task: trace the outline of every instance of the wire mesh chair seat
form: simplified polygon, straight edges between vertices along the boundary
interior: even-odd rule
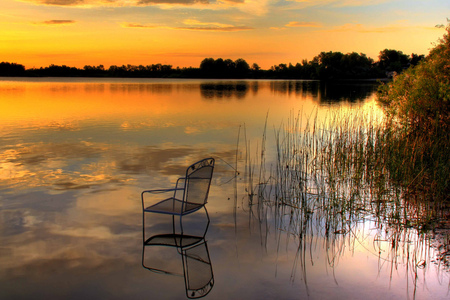
[[[173,197],[170,197],[144,209],[144,212],[157,213],[176,215],[190,214],[202,208],[203,206],[202,204],[194,203],[182,202],[184,201]]]
[[[145,213],[155,213],[172,215],[173,231],[175,235],[175,225],[174,216],[179,216],[181,234],[183,234],[182,216],[196,212],[202,208],[205,210],[208,222],[207,229],[210,222],[208,212],[205,206],[207,202],[215,163],[214,158],[205,158],[191,165],[187,168],[185,176],[178,179],[174,188],[168,189],[164,189],[144,190],[141,194],[143,217],[143,225],[144,229],[143,234],[144,244],[145,242]],[[167,195],[163,199],[154,204],[148,205],[149,200],[147,198],[151,195],[155,196],[160,194]]]

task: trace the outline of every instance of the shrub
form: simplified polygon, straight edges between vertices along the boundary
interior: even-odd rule
[[[381,102],[385,105],[385,109],[393,125],[400,127],[410,134],[445,134],[450,128],[450,22],[446,28],[446,32],[435,48],[430,51],[430,54],[415,67],[411,67],[400,75],[396,76],[392,82],[381,86],[378,95]]]
[[[450,186],[449,188],[450,158],[448,151],[450,143],[450,21],[446,28],[446,33],[436,46],[431,50],[429,55],[416,66],[410,68],[400,75],[396,76],[392,82],[381,86],[378,93],[379,99],[383,104],[387,114],[386,141],[387,148],[386,159],[387,165],[393,179],[407,188],[411,192],[429,201],[438,200],[449,200]]]

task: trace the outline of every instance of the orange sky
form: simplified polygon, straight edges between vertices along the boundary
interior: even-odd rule
[[[125,64],[142,65],[160,63],[183,67],[198,67],[201,61],[207,57],[230,59],[244,58],[249,64],[256,63],[265,69],[280,63],[295,63],[311,59],[322,51],[359,52],[376,59],[380,51],[386,48],[400,50],[407,54],[427,54],[433,43],[444,34],[444,30],[435,28],[435,24],[446,24],[446,18],[450,16],[450,5],[447,0],[295,0],[286,1],[264,0],[35,0],[0,0],[0,61],[22,63],[26,68],[46,66],[53,64],[79,67],[102,64],[106,67]]]

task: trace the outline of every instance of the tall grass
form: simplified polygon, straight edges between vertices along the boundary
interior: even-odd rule
[[[276,157],[273,164],[268,168],[266,163],[273,160],[266,157],[267,119],[260,148],[255,156],[248,155],[246,160],[248,173],[247,181],[248,201],[251,207],[256,207],[258,220],[266,226],[261,232],[268,231],[268,210],[273,211],[273,220],[278,238],[283,231],[295,237],[298,243],[298,252],[296,258],[306,279],[306,259],[312,259],[312,248],[320,241],[324,243],[329,265],[335,267],[344,249],[350,248],[360,239],[365,239],[360,229],[367,223],[374,224],[377,229],[373,239],[373,252],[383,264],[390,263],[392,271],[400,261],[406,261],[413,278],[417,279],[417,270],[430,261],[429,250],[432,244],[433,230],[439,229],[448,216],[448,178],[450,173],[449,160],[447,156],[448,142],[444,137],[434,146],[434,141],[405,139],[391,130],[386,119],[363,113],[347,113],[340,111],[329,115],[320,122],[316,111],[308,115],[302,112],[291,114],[288,120],[275,129]],[[434,261],[443,264],[446,269],[450,265],[445,254]],[[440,254],[450,253],[448,244],[445,249],[436,249]]]

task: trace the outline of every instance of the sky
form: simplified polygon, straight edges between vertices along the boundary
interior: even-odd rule
[[[434,25],[446,24],[450,14],[450,2],[446,0],[234,0],[0,0],[0,61],[19,63],[27,68],[44,67],[54,64],[81,68],[87,65],[95,66],[130,65],[170,64],[174,67],[198,67],[204,58],[245,59],[250,65],[256,63],[264,69],[283,63],[296,63],[311,59],[323,51],[354,52],[363,53],[375,60],[383,49],[395,49],[409,55],[413,53],[426,55],[445,31]]]

